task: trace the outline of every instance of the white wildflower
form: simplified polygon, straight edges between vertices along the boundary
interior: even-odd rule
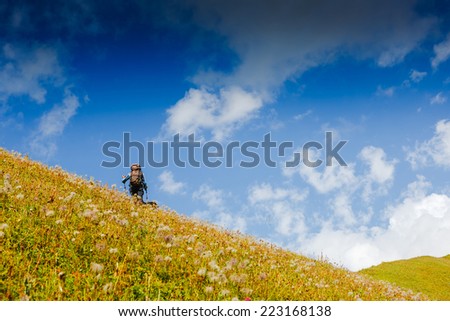
[[[228,296],[230,293],[231,292],[227,289],[223,289],[220,293],[221,296]]]
[[[200,268],[197,273],[199,276],[205,276],[207,271],[206,268]]]
[[[97,264],[99,263],[92,262],[90,267],[93,272],[101,272],[103,270],[104,266],[101,264]]]

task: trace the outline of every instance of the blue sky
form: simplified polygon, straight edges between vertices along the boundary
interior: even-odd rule
[[[312,1],[192,1],[111,1],[5,1],[0,7],[0,145],[51,165],[58,164],[68,171],[121,187],[119,178],[129,170],[123,166],[104,168],[101,163],[110,159],[102,154],[102,146],[109,141],[122,142],[123,133],[130,133],[133,141],[154,142],[159,147],[178,133],[184,138],[193,133],[203,143],[214,140],[225,146],[231,141],[261,141],[268,132],[277,143],[292,141],[294,146],[284,157],[272,157],[278,165],[274,168],[261,165],[250,169],[237,166],[241,159],[237,157],[233,168],[177,167],[172,160],[166,168],[154,168],[144,163],[151,198],[181,213],[244,232],[312,257],[324,256],[337,264],[355,270],[385,261],[424,255],[442,256],[450,253],[450,115],[448,98],[450,94],[450,3],[446,1],[325,1],[319,6]],[[330,166],[286,168],[285,162],[308,141],[316,141],[325,145],[325,132],[332,132],[335,146],[340,140],[348,141],[339,152],[348,166]],[[313,156],[324,158],[323,150]]]

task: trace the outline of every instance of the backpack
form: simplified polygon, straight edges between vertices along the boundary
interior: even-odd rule
[[[130,179],[130,186],[137,188],[140,188],[142,185],[143,179],[143,175],[141,170],[141,166],[138,164],[134,164],[131,166]]]

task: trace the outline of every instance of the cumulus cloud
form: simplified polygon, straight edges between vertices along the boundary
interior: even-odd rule
[[[277,187],[277,188],[272,187],[272,185],[267,183],[263,183],[261,184],[256,184],[250,187],[248,199],[251,204],[255,204],[261,202],[273,201],[277,201],[281,200],[288,199],[292,201],[297,202],[304,200],[307,196],[307,192],[303,192],[296,189],[290,188],[289,189]]]
[[[393,96],[395,91],[395,87],[381,88],[383,87],[379,86],[377,88],[376,94],[380,96],[392,97]]]
[[[170,171],[166,170],[158,176],[159,181],[161,182],[160,189],[170,194],[182,194],[184,193],[183,189],[184,189],[186,184],[182,182],[179,182],[175,181],[173,173]]]
[[[382,148],[378,148],[373,146],[366,146],[360,152],[359,156],[369,167],[369,171],[367,177],[371,180],[380,184],[382,184],[393,179],[395,167],[396,160],[390,161],[386,160],[386,154]]]
[[[446,61],[450,56],[450,34],[448,35],[447,35],[446,39],[440,43],[435,45],[433,48],[435,56],[432,58],[431,63],[433,68],[437,68],[440,64]]]
[[[408,0],[394,1],[384,0],[356,2],[351,0],[329,1],[318,3],[311,1],[286,1],[280,2],[275,0],[255,1],[220,0],[212,2],[194,0],[186,3],[192,12],[192,21],[199,26],[215,33],[220,36],[239,58],[230,70],[225,71],[199,67],[199,70],[191,79],[198,88],[214,88],[218,93],[213,94],[202,89],[191,89],[187,94],[168,110],[168,118],[163,129],[171,133],[182,131],[210,130],[215,138],[223,138],[230,134],[242,124],[250,120],[265,103],[276,101],[276,93],[286,80],[299,77],[306,71],[317,66],[332,62],[340,53],[360,59],[373,59],[383,68],[400,62],[421,43],[435,22],[432,18],[419,16],[414,9],[414,4]],[[227,104],[228,95],[234,96],[233,104]],[[394,92],[392,88],[384,92],[390,96]]]
[[[279,235],[286,236],[299,236],[303,234],[307,231],[304,214],[301,208],[301,204],[306,198],[308,194],[308,190],[301,191],[295,188],[290,188],[274,187],[270,183],[255,184],[249,188],[248,195],[249,204],[257,208],[263,221],[273,222],[276,231]]]
[[[77,110],[80,106],[79,98],[68,89],[66,89],[62,103],[55,104],[51,110],[43,114],[40,119],[38,128],[31,139],[30,145],[31,149],[39,155],[48,158],[55,154],[57,147],[54,139],[61,135],[72,117],[76,114]]]
[[[430,140],[419,143],[416,143],[415,150],[408,151],[407,155],[407,159],[414,169],[423,166],[435,165],[446,168],[450,168],[450,121],[446,120],[441,120],[436,123],[434,136]]]
[[[198,210],[192,213],[193,216],[206,220],[211,221],[216,224],[225,228],[245,232],[247,226],[247,222],[245,218],[231,213],[227,208],[226,203],[226,199],[227,195],[222,190],[214,188],[207,184],[202,184],[197,190],[193,192],[192,197],[195,200],[199,200],[206,205],[207,209],[205,210]]]
[[[429,18],[419,17],[415,12],[413,4],[409,1],[371,1],[357,2],[348,0],[328,1],[319,3],[303,1],[270,1],[215,1],[213,5],[209,2],[194,1],[195,11],[194,18],[198,23],[227,37],[230,47],[241,57],[241,63],[230,76],[222,77],[200,77],[199,82],[212,79],[227,84],[233,83],[262,90],[278,86],[291,76],[296,76],[308,69],[334,59],[333,52],[349,53],[358,58],[365,59],[375,59],[380,66],[389,66],[399,62],[423,40],[434,22]]]
[[[430,103],[431,105],[438,104],[440,105],[445,103],[447,100],[447,96],[446,98],[442,92],[440,92],[434,96],[430,99]]]
[[[410,80],[416,83],[420,82],[422,80],[426,77],[427,73],[428,72],[422,72],[412,69],[409,76]]]
[[[217,94],[209,91],[204,88],[198,89],[190,89],[186,94],[184,98],[180,100],[173,106],[167,110],[168,116],[166,123],[164,125],[164,131],[169,134],[178,134],[187,135],[205,130],[209,130],[212,132],[214,139],[221,140],[227,138],[233,129],[237,128],[245,122],[256,115],[257,111],[261,108],[263,103],[261,98],[257,95],[253,93],[245,91],[238,87],[222,88]]]
[[[448,236],[450,232],[450,198],[447,194],[428,193],[423,189],[430,185],[420,176],[417,181],[410,184],[402,200],[386,209],[386,215],[389,219],[386,227],[376,226],[370,227],[362,226],[357,229],[338,229],[329,223],[325,223],[320,232],[304,239],[301,248],[311,255],[318,255],[325,252],[329,259],[354,271],[387,261],[403,259],[422,255],[443,256],[450,253],[450,242],[448,242]]]
[[[218,208],[223,209],[225,204],[224,199],[224,192],[221,190],[215,189],[210,186],[206,184],[202,184],[199,188],[199,189],[194,192],[192,196],[194,200],[195,199],[200,200],[204,203],[210,208]]]
[[[55,50],[44,46],[33,48],[25,48],[18,46],[14,46],[11,44],[5,44],[2,49],[3,60],[0,60],[0,74],[0,100],[6,102],[10,97],[26,95],[33,101],[39,104],[43,104],[46,100],[47,90],[43,82],[49,82],[55,84],[62,84],[62,69],[58,60],[58,56]]]
[[[395,166],[398,162],[396,159],[388,160],[386,154],[382,148],[371,146],[365,146],[358,155],[358,156],[368,168],[368,169],[360,178],[363,189],[362,196],[365,201],[368,202],[376,196],[383,195],[387,193],[394,178]]]
[[[304,180],[312,186],[314,187],[317,192],[324,194],[334,190],[341,189],[348,186],[354,186],[358,183],[358,179],[355,175],[354,168],[354,164],[350,164],[347,166],[326,166],[321,172],[319,169],[305,166],[300,166],[299,173]]]

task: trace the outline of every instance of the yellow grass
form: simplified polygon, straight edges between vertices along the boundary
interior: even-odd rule
[[[124,193],[68,173],[59,168],[50,168],[20,155],[0,149],[0,299],[5,300],[242,300],[409,300],[427,299],[422,295],[405,291],[386,282],[376,281],[334,266],[324,261],[313,260],[241,234],[228,231],[176,213],[168,209],[153,209],[149,206],[136,204]]]

